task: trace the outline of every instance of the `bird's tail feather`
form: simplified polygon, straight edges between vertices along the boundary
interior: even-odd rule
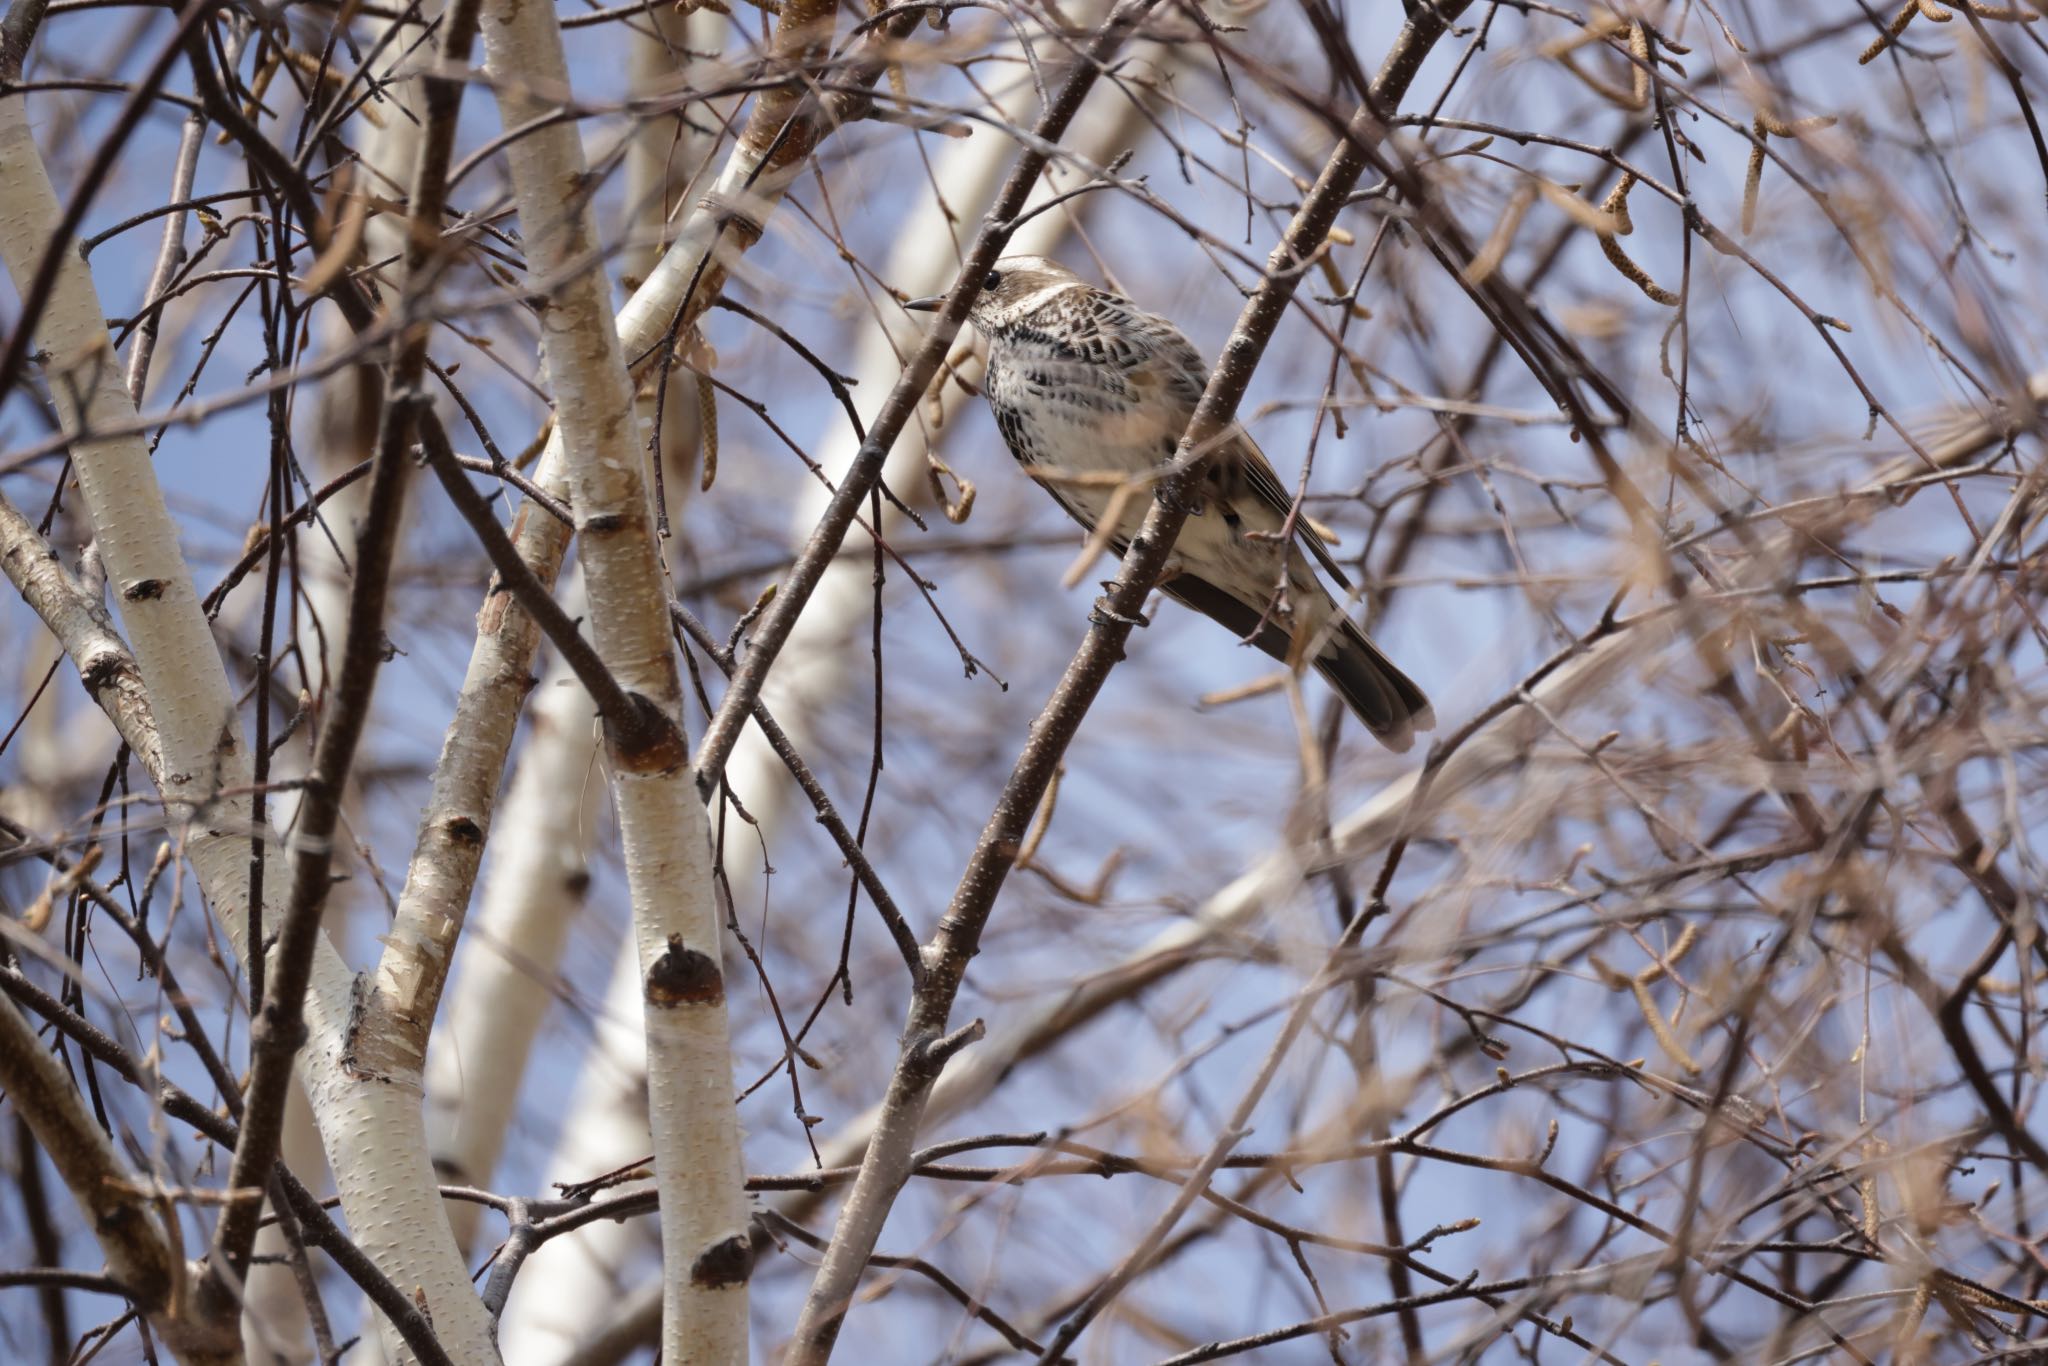
[[[1432,730],[1436,722],[1427,695],[1347,619],[1337,630],[1329,647],[1312,662],[1370,732],[1391,750],[1405,753],[1412,745],[1414,732]]]
[[[1426,695],[1349,620],[1343,618],[1313,663],[1370,732],[1389,748],[1401,753],[1411,748],[1414,732],[1432,730],[1436,720]],[[1184,572],[1162,584],[1163,592],[1194,610],[1212,618],[1271,657],[1291,667],[1299,665],[1296,642],[1282,625],[1197,576]],[[1340,611],[1326,595],[1321,599],[1332,613]]]

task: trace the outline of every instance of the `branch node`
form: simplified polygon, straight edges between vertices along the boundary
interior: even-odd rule
[[[690,1281],[695,1286],[707,1289],[731,1288],[745,1285],[750,1277],[754,1259],[749,1241],[744,1235],[734,1235],[716,1242],[695,1258],[690,1267]]]
[[[647,971],[644,984],[645,999],[648,1005],[660,1009],[672,1009],[687,1005],[714,1006],[724,1003],[725,991],[722,974],[716,961],[709,955],[685,945],[680,935],[671,935],[665,950]]]

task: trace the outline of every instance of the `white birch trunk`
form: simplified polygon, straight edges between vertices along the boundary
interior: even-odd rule
[[[163,767],[160,743],[146,687],[126,643],[120,639],[103,604],[63,567],[29,520],[4,494],[0,494],[0,565],[13,586],[69,656],[85,688],[150,774],[156,775]]]
[[[566,459],[594,645],[619,684],[660,711],[667,733],[644,743],[613,727],[606,743],[640,961],[645,978],[645,1021],[652,1070],[649,1095],[665,1266],[663,1360],[673,1363],[734,1363],[745,1359],[747,1323],[744,1193],[706,815],[678,723],[683,698],[667,615],[666,575],[655,540],[652,505],[642,479],[631,382],[611,315],[592,216],[582,192],[586,169],[574,127],[557,124],[514,141],[507,150],[534,291],[546,291],[544,356]],[[514,2],[488,6],[482,28],[504,124],[522,126],[550,107],[535,92],[570,88],[553,11]]]
[[[874,597],[864,534],[853,532],[842,555],[826,570],[763,687],[764,702],[800,751],[812,741],[863,640]],[[551,1180],[577,1180],[624,1165],[648,1151],[642,1098],[648,1064],[639,1037],[626,1029],[600,1027],[594,1042],[601,1059],[583,1070],[551,1168]],[[591,1329],[571,1306],[595,1296],[615,1296],[637,1246],[633,1225],[609,1223],[592,1226],[536,1255],[550,1257],[548,1283],[568,1293],[514,1299],[507,1312],[510,1360],[521,1366],[543,1366],[567,1356]],[[755,725],[747,725],[725,769],[726,778],[759,825],[731,832],[725,867],[736,905],[750,905],[759,895],[758,837],[772,848],[797,796],[784,766]],[[910,208],[883,277],[912,295],[940,293],[952,284],[964,239],[935,200],[923,196]],[[932,174],[965,222],[994,196],[1016,150],[1006,138],[982,135],[946,143]],[[898,314],[863,330],[853,370],[865,423],[885,398],[921,325]],[[1124,103],[1083,120],[1067,145],[1084,157],[1102,163],[1127,145],[1142,116],[1136,106]],[[884,471],[891,487],[912,498],[924,491],[928,428],[921,422],[904,428]],[[1025,224],[1012,240],[1011,252],[1051,253],[1071,228],[1066,212],[1057,209]],[[637,959],[621,953],[606,998],[605,1019],[623,1018],[640,992]],[[791,519],[792,546],[801,549],[830,494],[805,480]],[[837,418],[822,465],[836,485],[861,444],[844,418]],[[1020,123],[1031,116],[1028,85],[1013,91],[1004,113]],[[949,412],[965,395],[950,383],[940,389],[941,412]],[[903,514],[884,502],[884,535],[900,526]],[[853,1152],[865,1149],[868,1116],[856,1122]],[[1142,54],[1157,63],[1161,52],[1148,46]]]
[[[309,690],[320,699],[339,665],[359,526],[367,505],[369,482],[361,479],[322,505],[320,526],[297,536],[296,548],[302,596],[292,600]],[[280,1259],[286,1248],[280,1227],[271,1224],[259,1232],[246,1289],[246,1342],[273,1344],[280,1366],[310,1366],[315,1354],[302,1294],[291,1267]],[[380,67],[382,124],[363,119],[355,190],[388,199],[402,199],[418,154],[422,131],[420,82],[387,60]],[[361,361],[326,378],[319,387],[311,446],[319,469],[330,478],[373,456],[383,378],[375,354]],[[288,1102],[280,1147],[284,1162],[317,1191],[324,1163],[317,1125],[300,1087]],[[404,241],[403,219],[380,213],[364,223],[362,250],[367,262],[401,259]],[[317,326],[322,354],[347,353],[358,346],[355,336],[337,309],[320,310]],[[279,781],[304,776],[311,758],[311,733],[305,732],[277,752],[272,772]],[[336,884],[322,913],[329,933],[339,933],[350,912],[355,883]],[[272,798],[276,826],[287,834],[293,829],[302,792],[290,788]],[[366,50],[390,27],[385,20],[369,16],[361,22]],[[399,37],[387,50],[387,58],[403,55],[407,44]],[[438,0],[422,6],[427,18],[439,13]],[[374,1309],[363,1300],[364,1323],[373,1322]]]
[[[489,1184],[501,1156],[535,1039],[554,997],[553,983],[589,878],[588,863],[603,795],[593,703],[558,657],[550,665],[531,703],[532,723],[490,845],[481,903],[429,1059],[429,1127],[437,1166],[453,1180]],[[652,270],[662,251],[668,207],[682,200],[709,153],[709,138],[679,120],[648,120],[632,130],[625,159],[630,239],[621,264],[636,281]],[[723,36],[724,19],[705,10],[689,15],[659,8],[646,18],[660,38],[634,31],[631,42],[632,93],[641,94],[673,84],[679,49],[711,50]],[[662,451],[672,518],[689,490],[697,437],[696,397],[687,373],[677,372],[664,407]],[[550,1264],[530,1280],[549,1284],[551,1294],[514,1297],[513,1304],[555,1308],[573,1319],[575,1306],[598,1301],[564,1293]],[[636,956],[626,1016],[635,1056],[644,1055]],[[479,1221],[478,1207],[458,1203],[449,1210],[462,1246],[471,1247]],[[580,573],[572,571],[560,595],[574,618],[588,615]],[[645,1111],[634,1097],[634,1146],[618,1160],[634,1160],[648,1151]],[[653,420],[655,404],[645,394],[636,399],[644,431]],[[510,1357],[529,1336],[517,1323],[505,1337]]]
[[[505,850],[506,880],[494,869],[479,917],[487,936],[464,954],[464,972],[479,974],[475,996],[459,982],[452,1005],[457,1043],[473,1034],[491,1036],[492,1061],[514,1078],[522,1074],[539,1019],[550,1003],[545,981],[558,964],[567,937],[554,920],[521,911],[530,898],[510,872],[533,855]],[[568,1122],[579,1134],[575,1149],[586,1173],[637,1161],[652,1150],[645,1095],[645,1049],[638,947],[624,940],[595,1027],[590,1064],[581,1072]],[[528,1294],[515,1290],[504,1317],[507,1361],[536,1362],[558,1358],[591,1327],[577,1306],[613,1300],[628,1262],[651,1243],[644,1221],[597,1224],[544,1246],[529,1261]],[[558,663],[535,703],[537,726],[520,760],[504,819],[535,826],[530,837],[576,842],[556,856],[581,870],[588,855],[588,820],[571,830],[562,820],[565,794],[547,789],[551,772],[565,779],[570,765],[591,776],[582,795],[594,807],[596,740],[589,697]],[[620,258],[624,274],[636,284],[651,275],[664,252],[677,204],[687,203],[707,169],[711,138],[681,119],[648,119],[633,128],[625,157],[627,241]],[[726,20],[712,11],[680,12],[660,7],[629,38],[630,92],[639,97],[673,86],[682,50],[713,51],[722,46]],[[700,433],[695,387],[687,371],[673,371],[661,410],[661,453],[672,520],[692,489]],[[450,1150],[464,1163],[495,1162],[504,1138],[489,1129],[510,1122],[494,1105],[484,1116],[465,1112]],[[487,1012],[493,1000],[511,1005],[511,1029],[471,1026],[469,1011]],[[538,724],[539,710],[579,708],[580,732]],[[643,432],[651,431],[656,405],[644,384],[635,397]],[[543,871],[543,884],[560,879]]]
[[[479,614],[478,638],[434,774],[433,792],[371,995],[370,1014],[393,1027],[365,1030],[374,1043],[391,1036],[378,1069],[419,1084],[428,1032],[445,980],[449,956],[462,926],[538,640],[538,630],[504,592],[493,592]],[[756,216],[767,213],[797,173],[793,167],[763,173],[750,192],[744,189],[767,145],[743,137],[710,190],[701,197],[674,244],[634,292],[617,319],[617,342],[628,359],[648,352],[665,337],[692,279],[698,280],[683,325],[694,322],[723,283],[726,265],[756,239],[744,226],[719,227],[721,212],[737,204]],[[542,583],[552,585],[566,553],[567,533],[553,518],[523,505],[510,532],[516,549]],[[546,441],[532,480],[552,497],[567,498],[565,451],[559,423]],[[532,88],[522,76],[501,94],[515,104],[532,99]],[[555,183],[557,201],[572,198],[578,187]],[[698,270],[715,241],[718,256]]]
[[[120,376],[90,271],[68,246],[37,332],[65,429],[74,433],[73,464],[158,726],[163,762],[155,778],[209,903],[238,956],[247,959],[249,801],[243,794],[253,774],[223,661],[211,634],[143,440],[139,435],[88,437],[136,418]],[[298,1061],[335,1172],[344,1212],[358,1243],[396,1283],[418,1287],[450,1352],[463,1360],[493,1360],[488,1322],[443,1220],[419,1217],[439,1204],[415,1099],[392,1088],[354,1085],[342,1065],[352,990],[348,968],[323,937],[315,961],[306,1009],[310,1037]],[[19,290],[32,280],[62,214],[27,123],[25,101],[18,96],[0,100],[0,253]],[[266,906],[266,924],[276,924],[277,909]]]
[[[530,730],[489,846],[488,871],[477,919],[468,932],[443,1019],[429,1050],[428,1127],[437,1166],[456,1184],[489,1185],[516,1112],[521,1080],[541,1025],[555,998],[554,979],[589,881],[588,856],[604,790],[594,712],[590,698],[567,667],[556,658],[532,698]],[[449,1210],[461,1246],[473,1247],[480,1218],[479,1206],[456,1202]],[[571,615],[585,615],[579,577],[561,593]]]
[[[653,1147],[647,1107],[646,1037],[640,1026],[642,980],[637,943],[629,939],[621,942],[594,1030],[589,1053],[565,1107],[565,1124],[550,1162],[549,1180],[580,1181],[645,1158]],[[552,1241],[535,1252],[503,1315],[507,1366],[550,1366],[566,1357],[595,1328],[584,1305],[617,1302],[626,1294],[629,1269],[649,1243],[645,1221],[601,1222]]]

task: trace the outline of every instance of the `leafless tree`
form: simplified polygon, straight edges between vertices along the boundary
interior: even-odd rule
[[[2048,1330],[2043,1018],[2048,646],[2043,607],[2048,4],[1487,0],[826,4],[7,0],[0,32],[0,641],[0,1357],[58,1362],[1199,1361],[1980,1362],[2031,1359]],[[1218,364],[1122,562],[1084,538],[1008,457],[986,413],[968,307],[997,259],[1043,252],[1178,321]],[[1356,583],[1348,608],[1434,695],[1439,728],[1407,755],[1380,750],[1331,695],[1155,593],[1207,460],[1242,422]]]

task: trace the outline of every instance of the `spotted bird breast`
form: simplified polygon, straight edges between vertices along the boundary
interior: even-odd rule
[[[1075,301],[1063,297],[992,336],[984,389],[998,426],[1015,459],[1028,468],[1075,518],[1091,528],[1107,512],[1121,476],[1147,474],[1171,456],[1200,396],[1205,371],[1191,344],[1169,323],[1092,290]],[[1144,489],[1126,501],[1121,529],[1134,533],[1151,503]]]

